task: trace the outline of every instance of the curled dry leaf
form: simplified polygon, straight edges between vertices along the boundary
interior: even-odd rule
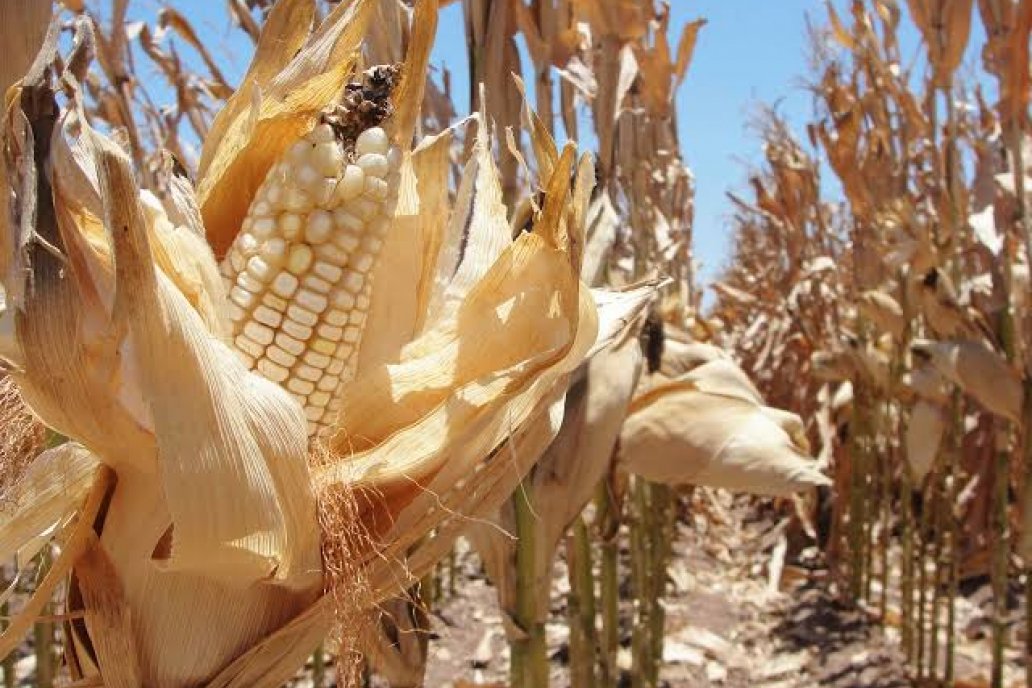
[[[729,362],[719,360],[705,364],[665,385],[654,388],[633,402],[620,439],[620,464],[628,471],[652,480],[676,484],[696,484],[766,495],[784,495],[810,487],[826,485],[830,482],[807,455],[801,420],[793,414],[767,407],[742,372]]]
[[[1013,421],[1020,422],[1023,399],[1023,391],[1021,379],[1005,359],[982,343],[970,340],[936,341],[918,339],[913,342],[912,351],[930,362],[940,374],[954,383],[990,411]]]
[[[920,484],[929,473],[937,457],[946,427],[946,415],[942,406],[920,398],[911,411],[906,432],[906,458],[915,480]]]

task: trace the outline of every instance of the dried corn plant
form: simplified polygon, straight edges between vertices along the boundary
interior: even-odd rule
[[[984,68],[999,81],[1000,101],[987,105],[981,89],[963,84],[957,75],[972,34],[974,2],[914,0],[904,10],[894,2],[854,0],[845,19],[830,5],[826,39],[838,49],[818,51],[815,98],[823,115],[807,127],[811,144],[840,182],[846,203],[837,213],[819,196],[815,162],[801,165],[779,162],[788,135],[782,125],[764,131],[768,169],[753,181],[756,203],[739,202],[737,253],[719,286],[715,314],[726,329],[724,336],[747,367],[779,371],[777,377],[757,378],[761,389],[788,408],[819,419],[813,428],[835,478],[826,552],[847,596],[873,603],[885,623],[900,623],[903,646],[919,679],[955,681],[955,598],[961,580],[989,574],[994,592],[991,686],[1005,685],[1007,628],[1016,622],[1006,614],[1007,579],[1013,574],[1021,507],[1014,497],[1027,482],[1026,433],[1028,238],[1024,188],[1028,91],[1028,3],[980,2],[977,7],[990,38],[982,50]],[[909,73],[902,62],[899,33],[901,21],[913,21],[922,39],[923,59]],[[828,274],[811,287],[806,273],[823,259]],[[789,390],[784,380],[810,380]],[[793,219],[792,208],[803,208],[804,220]],[[889,551],[899,548],[899,567]],[[805,183],[795,176],[808,169]]]

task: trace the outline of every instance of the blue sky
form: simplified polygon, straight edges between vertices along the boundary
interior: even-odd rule
[[[820,26],[826,22],[825,0],[672,0],[672,34],[676,37],[685,22],[701,16],[709,21],[700,34],[689,73],[677,97],[678,124],[684,155],[697,180],[695,254],[702,267],[700,275],[704,283],[713,278],[727,257],[729,239],[727,190],[744,188],[749,166],[760,161],[760,141],[748,124],[761,105],[774,104],[798,133],[811,116],[812,100],[805,81],[808,71],[807,16]],[[196,20],[220,63],[228,65],[225,73],[235,84],[250,59],[250,42],[228,24],[224,3],[207,0],[172,2]],[[460,109],[466,105],[466,56],[460,3],[453,3],[443,11],[432,64],[446,66],[452,73],[454,90]],[[914,28],[904,19],[901,41],[905,60],[916,54],[919,44]],[[135,0],[130,18],[153,17],[159,6],[158,0]],[[976,32],[975,42],[981,43],[981,34]],[[841,9],[846,3],[836,0]]]

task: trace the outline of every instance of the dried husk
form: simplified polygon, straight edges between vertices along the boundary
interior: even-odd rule
[[[906,459],[916,483],[920,484],[929,473],[936,459],[945,432],[947,420],[945,410],[936,403],[922,399],[916,403],[911,411],[906,432]]]
[[[991,412],[1015,422],[1020,422],[1023,398],[1022,380],[1004,358],[980,342],[968,340],[943,341],[915,340],[911,349],[928,359],[938,372],[958,386]]]
[[[627,471],[658,482],[702,485],[766,495],[784,495],[830,482],[807,456],[801,420],[793,414],[764,406],[762,400],[744,374],[729,362],[717,360],[703,365],[665,385],[657,387],[634,400],[620,439],[620,464]]]

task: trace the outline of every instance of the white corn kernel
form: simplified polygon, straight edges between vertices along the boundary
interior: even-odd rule
[[[270,346],[266,351],[266,356],[275,363],[286,368],[292,367],[296,361],[296,357],[283,350],[283,349],[277,346]]]
[[[316,261],[313,266],[313,272],[321,278],[331,283],[339,281],[343,274],[342,268],[337,265],[322,261]]]
[[[334,293],[332,297],[334,305],[346,312],[350,311],[355,305],[355,296],[342,288]]]
[[[264,289],[264,284],[246,271],[241,273],[237,276],[236,285],[252,294],[260,294]]]
[[[303,214],[308,212],[312,209],[313,205],[312,201],[306,193],[296,187],[292,187],[287,190],[283,204],[287,209],[294,212]]]
[[[319,407],[309,405],[305,405],[305,411],[306,419],[313,423],[317,423],[321,420],[325,410]],[[310,429],[310,433],[314,434],[315,431]]]
[[[284,332],[279,332],[275,338],[275,344],[291,355],[295,356],[300,356],[304,352],[305,346],[304,341],[295,338]]]
[[[285,311],[289,303],[285,299],[270,292],[268,292],[262,296],[262,303],[272,309],[281,313]]]
[[[334,224],[333,216],[325,210],[318,209],[309,214],[305,231],[305,241],[310,244],[317,244],[322,243],[328,240],[333,232]]]
[[[333,212],[334,223],[339,230],[346,232],[360,232],[364,227],[364,222],[341,206]]]
[[[358,156],[368,153],[374,153],[383,154],[387,152],[389,148],[389,140],[385,131],[379,127],[372,127],[361,133],[357,138],[355,144],[355,154]]]
[[[323,177],[315,167],[310,164],[306,164],[299,167],[296,171],[294,181],[302,190],[309,192],[321,181]]]
[[[300,290],[295,298],[295,303],[316,316],[324,311],[328,304],[327,296],[304,289]]]
[[[303,341],[307,341],[311,337],[313,332],[312,328],[301,324],[293,320],[288,319],[283,322],[281,326],[281,330],[292,338]]]
[[[318,391],[308,396],[308,403],[314,406],[321,407],[325,407],[328,403],[330,398],[328,393],[323,391]]]
[[[334,309],[327,311],[324,315],[324,319],[328,325],[336,327],[342,326],[348,321],[348,316],[346,312],[339,310]]]
[[[331,375],[324,375],[322,379],[318,382],[317,387],[320,391],[331,392],[335,391],[339,383],[339,378]]]
[[[348,290],[354,293],[360,291],[364,281],[363,275],[358,272],[349,269],[346,273],[343,280],[343,286]]]
[[[360,244],[358,236],[351,232],[357,232],[362,231],[360,227],[354,230],[350,229],[343,231],[335,236],[336,245],[344,251],[350,254],[356,250]]]
[[[255,310],[253,316],[256,321],[271,328],[278,328],[282,321],[282,314],[265,305],[259,305]]]
[[[247,267],[247,272],[259,280],[265,283],[271,280],[275,273],[274,269],[264,260],[259,256],[254,256],[248,260]]]
[[[297,374],[300,378],[314,383],[320,379],[322,375],[322,371],[312,366],[305,364],[300,364],[297,369]]]
[[[368,273],[372,267],[375,258],[370,254],[366,253],[363,253],[358,255],[354,261],[354,265],[356,270],[361,273],[364,274]]]
[[[295,377],[290,379],[287,383],[287,389],[290,391],[300,395],[306,396],[310,394],[315,390],[315,386],[311,382],[299,379]]]
[[[349,255],[331,242],[328,242],[318,245],[314,250],[317,256],[323,259],[322,264],[329,264],[334,266],[346,264]],[[315,271],[318,273],[320,263],[316,263]]]
[[[279,225],[280,231],[284,238],[292,240],[297,238],[300,234],[302,227],[302,221],[300,216],[294,213],[287,212],[279,216]]]
[[[239,306],[244,309],[249,309],[254,305],[255,299],[254,295],[238,286],[234,286],[230,291],[230,299]]]
[[[344,343],[355,345],[359,340],[361,333],[359,328],[355,326],[349,326],[344,329],[343,338]]]
[[[277,228],[276,220],[272,217],[260,217],[252,223],[249,233],[258,238],[265,238],[273,235]]]
[[[238,248],[243,257],[248,257],[256,252],[258,248],[258,243],[254,236],[247,232],[243,232],[238,236],[237,243]]]
[[[264,346],[271,344],[274,338],[274,330],[256,321],[252,321],[245,324],[243,332],[248,338]]]
[[[343,153],[338,145],[331,138],[330,142],[322,143],[316,145],[310,157],[311,163],[320,174],[325,177],[335,177],[340,173],[340,169],[343,163]]]
[[[305,245],[295,245],[290,251],[287,262],[287,267],[293,274],[301,274],[308,270],[313,260],[313,254],[311,248]]]
[[[298,287],[299,281],[296,276],[288,272],[280,272],[273,281],[271,287],[273,293],[288,300],[292,296]]]
[[[314,350],[327,356],[331,356],[335,353],[337,346],[337,342],[330,341],[325,339],[319,338],[310,343],[310,347]]]
[[[259,254],[268,265],[279,267],[283,264],[287,253],[287,245],[283,238],[274,237],[269,239],[261,246]]]
[[[287,369],[274,363],[267,358],[263,358],[257,362],[257,371],[273,382],[280,383],[287,379],[289,373]]]
[[[320,337],[334,341],[338,341],[342,338],[343,330],[341,327],[334,326],[327,324],[322,324],[317,327],[317,333]]]
[[[338,349],[337,356],[332,361],[326,370],[327,375],[332,376],[338,376],[343,371],[345,364],[344,357],[340,353],[341,349],[339,347]]]
[[[345,168],[343,173],[335,189],[334,195],[338,202],[344,203],[358,197],[361,194],[364,187],[364,172],[358,165],[352,164],[348,164]]]
[[[310,329],[318,322],[318,315],[301,307],[296,303],[292,303],[287,310],[288,317],[294,322]]]
[[[356,164],[361,168],[366,177],[367,184],[369,176],[374,176],[382,179],[388,174],[389,170],[388,160],[384,155],[376,153],[367,153],[362,155],[356,160]]]
[[[321,294],[328,294],[332,288],[331,284],[322,278],[313,274],[308,274],[302,281],[303,286],[311,291]]]
[[[330,356],[313,350],[306,352],[303,358],[305,362],[319,369],[325,369],[329,364],[331,360]]]
[[[257,358],[261,357],[264,353],[264,347],[250,339],[244,335],[238,335],[234,340],[237,349]]]

